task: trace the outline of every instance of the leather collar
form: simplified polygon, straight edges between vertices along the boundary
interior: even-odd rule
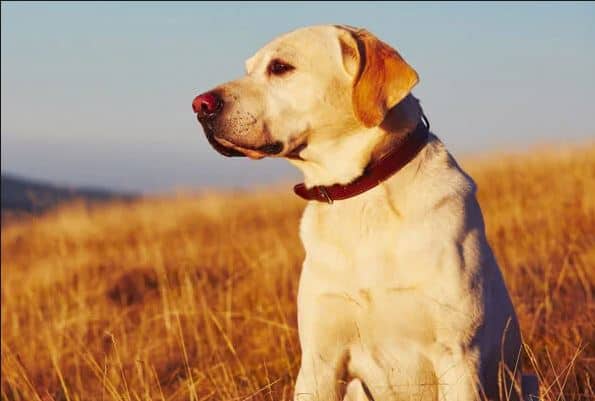
[[[429,132],[429,125],[424,117],[417,126],[414,131],[408,134],[401,143],[394,148],[386,155],[366,166],[362,175],[347,184],[335,184],[328,186],[315,186],[308,189],[304,183],[300,183],[294,186],[294,192],[299,196],[307,200],[313,200],[331,204],[336,200],[344,200],[361,194],[373,188],[390,177],[401,169],[412,160],[427,143]]]

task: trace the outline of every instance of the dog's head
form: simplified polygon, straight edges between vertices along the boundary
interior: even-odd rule
[[[318,139],[342,134],[377,126],[384,120],[387,112],[407,96],[418,80],[417,74],[400,56],[396,51],[365,30],[342,26],[328,26],[306,27],[284,35],[267,44],[246,62],[246,75],[239,79],[225,83],[195,98],[193,108],[212,146],[223,155],[257,158],[268,156],[281,156],[299,159],[301,151]]]

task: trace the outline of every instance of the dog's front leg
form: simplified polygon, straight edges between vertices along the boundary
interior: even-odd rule
[[[438,381],[438,387],[439,401],[469,401],[486,400],[485,395],[481,389],[477,359],[457,347],[445,347],[439,352],[435,362],[435,371]]]
[[[344,382],[347,360],[347,354],[336,350],[330,354],[326,349],[324,353],[317,352],[313,349],[302,351],[302,360],[295,387],[294,398],[295,401],[342,401],[345,391],[346,383]]]
[[[344,381],[349,356],[348,351],[350,342],[355,334],[355,326],[349,306],[343,297],[326,293],[322,294],[314,287],[318,279],[309,275],[309,270],[305,270],[302,275],[298,297],[298,323],[300,342],[302,352],[301,363],[294,394],[294,401],[341,401],[344,394],[346,385]]]

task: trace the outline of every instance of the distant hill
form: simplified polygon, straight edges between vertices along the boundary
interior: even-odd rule
[[[7,214],[13,215],[28,214],[38,214],[65,202],[77,199],[87,202],[93,203],[117,199],[131,199],[136,196],[132,194],[119,193],[101,189],[60,186],[40,181],[28,179],[9,174],[1,174],[1,207],[3,216]]]

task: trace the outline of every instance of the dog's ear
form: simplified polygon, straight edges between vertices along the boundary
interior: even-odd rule
[[[365,127],[374,127],[380,125],[387,112],[407,96],[418,81],[418,74],[394,49],[365,30],[344,26],[339,27],[351,35],[351,40],[343,35],[339,37],[345,67],[348,71],[352,69],[356,59],[357,71],[354,79],[352,99],[355,116]]]

